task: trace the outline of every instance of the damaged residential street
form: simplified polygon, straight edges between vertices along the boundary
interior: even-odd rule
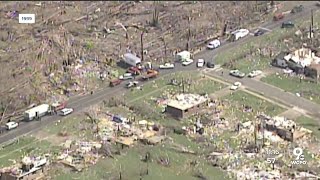
[[[320,179],[320,113],[319,75],[320,59],[319,1],[238,1],[146,2],[142,1],[114,2],[65,2],[0,2],[1,11],[0,40],[0,64],[4,68],[0,75],[0,155],[0,179],[150,179],[231,179],[244,180],[267,179]]]

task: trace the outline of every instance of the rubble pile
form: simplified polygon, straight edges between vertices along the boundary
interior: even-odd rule
[[[0,179],[34,179],[42,177],[44,177],[45,169],[45,168],[49,163],[48,164],[48,159],[45,157],[37,156],[39,157],[33,157],[25,156],[21,161],[21,162],[16,164],[11,167],[7,167],[0,170]]]

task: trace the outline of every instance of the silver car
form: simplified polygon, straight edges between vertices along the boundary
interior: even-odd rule
[[[238,70],[231,70],[229,73],[230,75],[236,77],[241,78],[245,77],[245,73],[242,72]]]

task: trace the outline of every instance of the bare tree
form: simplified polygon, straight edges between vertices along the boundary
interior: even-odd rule
[[[97,124],[98,122],[98,117],[97,113],[94,108],[94,106],[91,106],[88,111],[84,113],[87,117],[89,117],[91,125],[92,124]]]
[[[154,1],[154,8],[152,18],[152,22],[151,20],[150,25],[154,27],[158,27],[159,23],[159,17],[158,2],[156,1]]]

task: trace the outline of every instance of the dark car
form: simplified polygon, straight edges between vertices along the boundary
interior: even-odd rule
[[[283,22],[281,28],[293,28],[295,26],[293,22],[289,21],[285,22]]]
[[[212,62],[207,62],[206,65],[208,68],[214,68],[215,66],[216,65]]]
[[[264,34],[265,32],[261,30],[259,30],[255,32],[254,35],[255,36],[260,36]]]

